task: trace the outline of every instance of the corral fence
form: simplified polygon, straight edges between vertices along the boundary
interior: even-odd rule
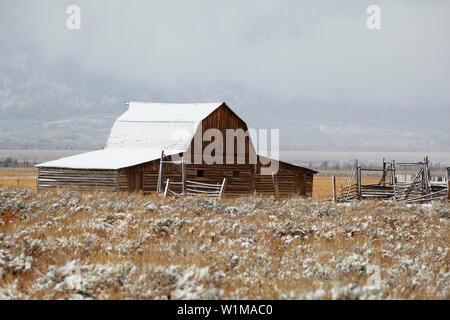
[[[427,156],[423,161],[415,162],[397,162],[394,160],[388,162],[383,158],[382,168],[378,169],[370,168],[364,168],[359,165],[358,160],[355,160],[355,164],[346,187],[341,186],[339,194],[336,191],[335,178],[332,179],[333,189],[333,200],[343,202],[355,199],[361,200],[366,199],[394,200],[403,201],[409,203],[430,201],[449,198],[448,168],[446,177],[432,177],[430,170],[430,162]],[[362,173],[372,171],[379,172],[381,177],[378,183],[366,184],[362,183]],[[402,174],[398,174],[399,170],[416,170],[416,173],[411,175]]]

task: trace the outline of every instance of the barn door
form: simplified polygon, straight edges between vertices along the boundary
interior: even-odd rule
[[[140,170],[134,169],[130,169],[128,172],[128,190],[129,192],[133,192],[142,190],[143,186],[143,172],[140,172]]]
[[[305,175],[303,174],[299,174],[298,177],[298,189],[299,195],[305,195],[306,191],[306,186]]]

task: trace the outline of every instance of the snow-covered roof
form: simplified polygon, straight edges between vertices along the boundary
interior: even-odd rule
[[[129,109],[117,119],[117,121],[158,122],[198,122],[204,119],[225,102],[207,103],[158,103],[136,102],[129,102]]]
[[[93,151],[48,162],[37,165],[37,167],[50,167],[61,168],[84,169],[106,169],[113,170],[136,165],[161,158],[161,150],[153,149],[120,148],[106,148],[102,150]],[[170,152],[164,151],[165,155],[170,155],[182,152],[181,150],[177,152],[173,150]]]
[[[116,120],[106,144],[106,148],[149,148],[163,150],[178,149],[187,150],[200,123],[204,119],[223,103],[172,104],[156,103],[129,102],[129,109]]]
[[[167,156],[169,155],[187,151],[198,127],[202,120],[223,104],[223,102],[213,103],[200,103],[184,104],[129,102],[129,109],[116,120],[112,128],[106,144],[105,149],[86,153],[40,164],[36,167],[49,167],[83,169],[118,169],[143,163],[160,158],[162,149]]]

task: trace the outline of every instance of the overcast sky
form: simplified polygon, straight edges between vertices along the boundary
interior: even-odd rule
[[[331,1],[306,0],[200,1],[114,1],[108,0],[84,1],[0,0],[0,110],[29,110],[39,109],[41,115],[51,117],[55,106],[68,101],[75,115],[78,110],[110,110],[114,117],[123,110],[123,100],[194,101],[226,101],[254,126],[262,127],[275,126],[286,130],[285,139],[288,144],[295,144],[298,134],[315,144],[312,136],[319,132],[325,136],[316,142],[324,146],[326,134],[343,136],[333,143],[351,145],[352,138],[347,134],[356,134],[367,126],[376,141],[378,132],[385,135],[387,130],[399,130],[411,144],[411,134],[429,134],[426,128],[416,128],[417,124],[444,126],[444,141],[448,140],[450,112],[450,0],[367,1],[363,0]],[[66,25],[66,9],[71,3],[81,7],[81,30],[67,30]],[[371,3],[381,7],[381,30],[368,30],[366,9]],[[423,147],[434,135],[417,144]],[[314,128],[305,128],[305,118]],[[383,112],[389,120],[383,121]],[[400,118],[392,122],[391,116]]]

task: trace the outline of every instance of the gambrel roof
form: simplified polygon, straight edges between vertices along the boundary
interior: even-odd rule
[[[37,165],[37,167],[48,167],[82,169],[119,169],[159,159],[163,149],[166,156],[187,151],[200,123],[209,115],[223,104],[223,102],[213,103],[195,103],[187,104],[130,102],[128,110],[115,121],[104,149],[67,157]]]
[[[167,151],[174,150],[180,152],[188,149],[196,131],[199,125],[206,117],[224,103],[169,104],[165,103],[153,103],[129,102],[129,109],[116,120],[106,144],[106,148],[136,148],[140,149],[147,148]]]

